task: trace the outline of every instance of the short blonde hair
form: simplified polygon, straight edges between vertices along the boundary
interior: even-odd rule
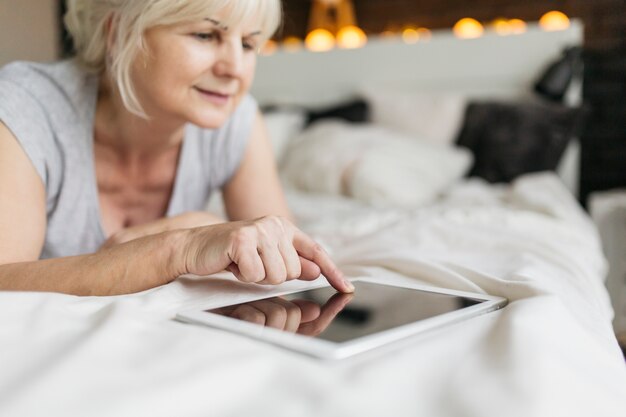
[[[281,0],[68,0],[67,11],[64,20],[66,26],[73,39],[75,51],[80,62],[89,70],[96,73],[103,73],[107,68],[118,88],[125,106],[130,111],[143,117],[147,117],[136,95],[131,77],[131,66],[138,53],[144,46],[143,36],[146,30],[154,26],[174,24],[206,17],[224,10],[227,15],[222,19],[225,26],[254,19],[260,23],[262,41],[269,39],[277,29],[282,19]],[[115,37],[117,47],[114,54],[107,55],[107,23],[111,18],[115,19]]]

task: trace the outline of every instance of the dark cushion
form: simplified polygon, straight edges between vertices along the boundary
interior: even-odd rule
[[[364,123],[369,121],[370,113],[369,106],[367,102],[361,99],[356,100],[330,107],[308,111],[308,115],[306,125],[307,126],[319,120],[332,118],[355,123]]]
[[[469,175],[481,177],[490,182],[509,182],[521,174],[556,169],[569,140],[580,133],[584,111],[550,103],[539,102],[517,103],[491,102],[473,102],[467,106],[464,123],[456,144],[470,149],[474,155],[474,164]]]

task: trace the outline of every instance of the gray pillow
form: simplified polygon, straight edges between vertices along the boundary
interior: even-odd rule
[[[549,170],[555,170],[570,139],[580,133],[585,112],[579,108],[575,109],[556,104],[540,102],[516,103],[494,102],[473,102],[468,105],[463,126],[457,140],[457,144],[470,149],[474,155],[474,164],[468,175],[481,177],[490,182],[509,182],[521,174]]]

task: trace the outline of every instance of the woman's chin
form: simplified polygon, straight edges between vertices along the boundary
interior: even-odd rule
[[[187,118],[188,123],[190,123],[204,129],[217,129],[224,125],[228,118],[230,114],[215,114],[215,112],[211,112],[211,114],[194,114]]]

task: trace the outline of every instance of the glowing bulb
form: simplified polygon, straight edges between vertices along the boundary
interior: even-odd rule
[[[481,23],[474,19],[470,18],[463,18],[456,23],[453,28],[453,31],[456,36],[463,39],[468,39],[477,38],[483,35],[484,29]]]
[[[420,37],[419,33],[417,29],[410,27],[406,27],[402,32],[402,37],[404,42],[408,44],[413,44],[418,42]]]
[[[288,52],[296,52],[302,49],[302,42],[300,38],[294,36],[290,36],[283,39],[282,44],[283,49],[284,49]]]
[[[261,50],[261,55],[268,56],[273,54],[277,51],[278,47],[278,45],[276,41],[272,40],[268,40],[263,46]]]
[[[542,16],[539,22],[539,24],[543,30],[548,31],[558,31],[567,29],[570,25],[570,21],[568,17],[563,13],[558,11],[550,11]]]
[[[504,36],[508,35],[512,33],[512,30],[511,25],[509,20],[502,18],[498,18],[491,23],[491,26],[495,32],[499,35]]]
[[[337,43],[340,48],[348,49],[352,49],[359,48],[363,46],[367,43],[367,37],[363,31],[359,28],[355,26],[350,25],[343,28],[338,32],[337,37]]]
[[[511,29],[511,33],[514,34],[521,34],[526,32],[527,26],[526,22],[520,19],[512,19],[510,20],[509,21],[509,25]]]
[[[330,50],[335,47],[335,39],[331,32],[327,30],[323,29],[315,29],[308,34],[305,40],[306,47],[310,50],[316,52],[322,52]]]
[[[429,29],[425,28],[418,28],[417,31],[420,40],[425,41],[429,41],[432,37],[432,33]]]

